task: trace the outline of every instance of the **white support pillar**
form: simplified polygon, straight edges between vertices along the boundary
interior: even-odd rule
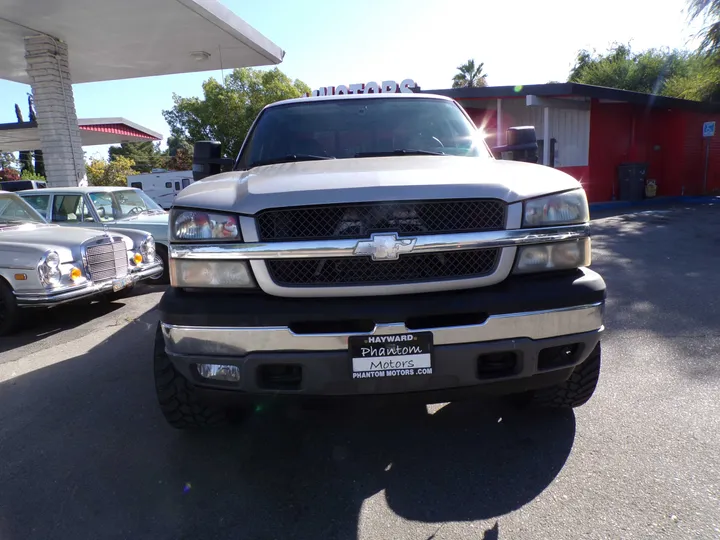
[[[543,165],[549,165],[550,161],[550,108],[545,106],[544,111],[543,124]]]
[[[497,127],[496,144],[499,146],[505,144],[505,139],[504,128],[502,120],[502,99],[498,97],[497,101],[496,120]]]
[[[66,44],[49,36],[41,35],[25,38],[25,57],[33,93],[45,169],[49,186],[72,186],[87,184],[82,146],[75,107]]]

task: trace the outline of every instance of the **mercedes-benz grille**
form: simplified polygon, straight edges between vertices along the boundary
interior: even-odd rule
[[[87,262],[87,269],[91,279],[95,282],[124,277],[128,274],[128,266],[127,249],[125,243],[119,239],[112,242],[105,242],[100,244],[87,246],[85,251]]]

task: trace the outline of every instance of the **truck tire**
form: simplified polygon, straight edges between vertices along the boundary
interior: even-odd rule
[[[16,330],[19,325],[21,318],[21,313],[11,287],[0,277],[0,336],[7,335]]]
[[[168,424],[177,429],[192,429],[221,426],[228,422],[227,410],[203,403],[198,400],[193,386],[175,368],[166,353],[164,339],[159,322],[155,339],[154,354],[154,372],[155,386],[160,408]]]
[[[592,396],[598,383],[601,363],[601,347],[599,342],[586,360],[575,368],[569,379],[562,384],[535,391],[531,396],[530,405],[534,407],[551,408],[574,408],[585,404]]]

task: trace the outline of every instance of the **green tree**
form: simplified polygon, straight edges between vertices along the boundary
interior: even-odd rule
[[[155,143],[151,141],[133,142],[123,143],[119,146],[111,146],[108,151],[110,163],[120,157],[124,157],[134,162],[133,169],[139,173],[148,173],[154,168],[163,167],[167,159],[160,150],[159,143]]]
[[[32,159],[32,155],[30,151],[19,151],[19,161],[21,173],[29,172],[30,173],[34,173],[34,169]],[[18,104],[15,104],[15,112],[18,123],[23,123],[23,117],[22,112]]]
[[[704,25],[701,31],[702,41],[701,40],[700,50],[708,55],[717,57],[720,52],[720,0],[689,0],[689,13],[692,20],[701,19]]]
[[[200,140],[213,140],[221,142],[225,156],[235,157],[253,121],[264,106],[280,100],[300,97],[311,90],[303,81],[292,80],[277,68],[266,70],[244,68],[236,69],[226,77],[224,86],[213,77],[203,83],[203,97],[184,98],[173,94],[174,107],[162,113],[171,129],[172,137],[190,143]]]
[[[710,100],[716,95],[720,78],[720,69],[711,60],[700,54],[677,50],[651,49],[635,53],[629,44],[614,44],[604,53],[591,52],[586,50],[579,51],[575,64],[571,70],[568,81],[646,93],[697,100]]]
[[[20,177],[23,180],[36,180],[45,181],[46,179],[45,177],[34,172],[31,172],[27,170],[23,170]]]
[[[86,173],[89,185],[95,185],[93,186],[103,185],[102,182],[107,166],[107,162],[105,160],[97,158],[91,158],[90,160],[86,165]]]
[[[138,173],[135,169],[135,162],[131,159],[121,155],[108,162],[101,159],[93,158],[86,165],[86,171],[89,185],[100,186],[127,186],[127,176],[133,175]]]
[[[452,88],[479,87],[484,87],[488,86],[487,81],[487,74],[482,73],[484,67],[484,63],[480,63],[476,66],[474,59],[470,59],[464,64],[457,67],[458,72],[453,78]]]

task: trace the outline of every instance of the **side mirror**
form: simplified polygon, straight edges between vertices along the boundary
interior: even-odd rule
[[[193,166],[192,164],[193,180],[197,181],[205,178],[231,169],[234,163],[234,159],[221,157],[221,144],[216,141],[197,141],[194,145]]]
[[[496,146],[492,150],[497,158],[516,161],[521,161],[533,163],[537,163],[538,159],[538,147],[536,134],[534,126],[519,126],[509,128],[506,133],[507,144],[502,146]]]

